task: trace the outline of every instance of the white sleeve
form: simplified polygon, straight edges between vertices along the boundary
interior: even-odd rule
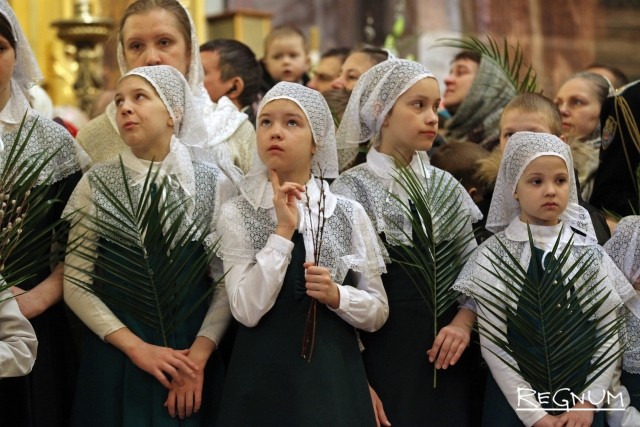
[[[0,378],[13,377],[25,375],[30,372],[36,359],[37,345],[37,341],[35,333],[29,321],[22,314],[15,299],[8,289],[0,293],[0,328]],[[5,283],[0,280],[0,285]]]
[[[97,249],[97,236],[95,232],[87,228],[77,214],[73,215],[68,240],[67,253],[65,259],[63,293],[65,302],[84,324],[103,340],[107,335],[125,327],[125,326],[113,313],[99,297],[84,289],[79,284],[91,286],[93,282],[92,277],[86,273],[94,271],[94,264],[79,252],[90,254],[89,258],[93,258]],[[82,210],[86,212],[92,212],[91,188],[86,174],[79,182],[71,197],[70,204],[65,210]]]
[[[630,397],[626,387],[622,385],[620,381],[621,375],[621,359],[617,360],[614,373],[609,391],[610,395],[607,406],[610,410],[606,412],[607,424],[611,427],[635,427],[640,426],[640,412],[634,407],[630,405]]]
[[[229,305],[229,301],[223,279],[217,285],[212,298],[210,305],[197,335],[205,337],[219,345],[228,326],[231,318],[231,313]],[[214,257],[211,266],[211,277],[214,282],[222,277],[222,262],[218,257]]]
[[[281,289],[291,257],[291,253],[294,246],[293,242],[278,235],[270,235],[264,248],[256,254],[256,259],[254,263],[235,264],[224,262],[224,268],[228,271],[225,280],[226,288],[232,314],[239,322],[248,327],[254,327],[264,315],[272,308]]]
[[[487,340],[481,332],[480,337],[483,357],[488,365],[496,382],[506,398],[509,404],[514,410],[517,408],[528,409],[525,411],[516,411],[517,417],[527,426],[531,426],[548,414],[541,406],[534,396],[531,396],[527,391],[532,390],[531,385],[512,369],[504,364],[501,358],[515,365],[513,358],[499,348],[489,340]],[[482,305],[478,305],[478,323],[481,331],[486,330],[491,331],[494,327],[506,333],[506,325],[499,318],[488,311],[483,309]]]
[[[379,329],[384,324],[388,317],[389,311],[387,296],[380,276],[366,277],[360,273],[352,272],[357,287],[337,285],[340,293],[340,298],[339,307],[333,311],[341,318],[356,328],[369,332],[373,332]]]

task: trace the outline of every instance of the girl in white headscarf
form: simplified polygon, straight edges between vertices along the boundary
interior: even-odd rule
[[[566,267],[578,261],[581,256],[592,257],[583,276],[574,286],[577,291],[592,294],[602,291],[601,296],[606,298],[596,314],[602,321],[597,325],[587,323],[580,326],[584,337],[611,321],[613,316],[611,310],[626,302],[629,307],[636,303],[634,290],[606,253],[598,244],[589,214],[578,202],[570,147],[556,136],[541,133],[519,132],[510,137],[501,163],[485,228],[496,234],[480,246],[465,265],[454,287],[468,295],[476,297],[478,304],[478,321],[481,331],[500,330],[507,333],[508,340],[527,343],[533,355],[540,350],[528,341],[531,337],[519,335],[517,329],[506,326],[513,318],[500,319],[491,308],[491,303],[505,307],[508,301],[512,301],[518,314],[526,317],[526,300],[514,301],[516,296],[490,272],[498,274],[492,260],[499,258],[506,262],[517,259],[528,275],[542,274],[546,257],[550,255],[555,243],[559,242],[557,252],[563,250],[571,239],[572,246]],[[603,394],[608,389],[615,367],[613,362],[596,377],[586,390],[571,390],[577,395],[586,397],[585,401],[573,406],[573,410],[560,415],[556,412],[548,413],[540,402],[530,395],[520,400],[522,390],[529,391],[533,388],[522,376],[508,366],[517,362],[481,333],[482,352],[492,374],[488,382],[484,414],[484,425],[553,425],[558,422],[568,422],[572,425],[602,425],[603,417],[594,416],[596,408],[602,405]],[[618,335],[614,334],[597,349],[593,360],[615,353],[618,345]],[[532,256],[527,229],[531,229],[536,257]],[[596,280],[587,286],[584,281],[592,275]],[[562,303],[557,309],[567,309]],[[543,260],[539,266],[536,259]]]
[[[612,411],[607,413],[607,422],[612,427],[630,427],[640,425],[640,318],[633,313],[629,313],[626,324],[623,330],[622,337],[627,344],[621,363],[617,370],[612,383],[612,391],[615,395],[619,393],[623,396],[621,406],[625,411]],[[612,237],[605,243],[604,248],[611,258],[633,285],[637,293],[640,289],[640,215],[624,217],[617,225]]]
[[[134,68],[119,81],[115,98],[117,124],[123,139],[129,147],[118,159],[96,165],[80,181],[66,209],[70,213],[80,211],[100,220],[88,225],[82,217],[71,226],[70,239],[74,244],[65,261],[65,302],[92,331],[86,339],[74,408],[72,426],[95,425],[97,421],[102,426],[139,425],[158,426],[211,425],[216,398],[208,393],[212,385],[210,381],[222,381],[220,360],[206,363],[219,344],[230,318],[228,304],[223,287],[215,293],[211,304],[199,300],[211,285],[204,272],[191,301],[201,301],[188,319],[171,334],[169,341],[173,348],[164,347],[157,332],[143,324],[121,307],[112,307],[77,284],[92,285],[93,258],[85,256],[86,251],[96,250],[96,238],[100,239],[102,248],[122,244],[109,233],[109,226],[118,227],[118,211],[104,195],[99,182],[108,182],[109,188],[120,200],[127,200],[127,188],[131,189],[133,200],[137,200],[150,168],[157,173],[158,179],[168,179],[164,196],[169,203],[177,203],[183,208],[187,223],[201,218],[206,226],[202,233],[212,233],[221,203],[235,193],[235,187],[218,168],[211,164],[192,160],[187,145],[199,134],[200,124],[187,82],[179,71],[169,65]],[[210,267],[214,279],[221,277],[220,265],[214,262]],[[124,183],[120,160],[125,170],[128,187]],[[203,411],[199,412],[201,399],[204,403]],[[132,263],[129,268],[142,268]],[[165,387],[170,389],[168,399]]]
[[[38,236],[28,250],[25,244],[18,245],[7,259],[2,259],[4,279],[10,284],[29,274],[29,279],[11,288],[21,311],[32,323],[40,343],[38,358],[33,370],[28,376],[0,381],[0,410],[3,414],[3,424],[15,426],[67,426],[69,409],[68,396],[72,394],[75,377],[75,354],[62,298],[62,263],[55,262],[55,266],[51,269],[52,232],[44,232],[58,219],[66,201],[82,174],[81,170],[89,161],[65,128],[33,111],[29,103],[28,90],[42,80],[42,75],[27,40],[13,11],[6,1],[2,0],[0,4],[0,119],[0,172],[6,172],[8,158],[12,150],[23,118],[25,118],[23,140],[31,127],[35,127],[17,163],[36,158],[40,155],[53,156],[40,173],[37,185],[46,187],[49,206],[47,213],[29,222],[30,241]],[[40,265],[25,272],[23,267],[31,260],[40,260]]]
[[[475,398],[470,378],[476,370],[472,351],[460,358],[470,341],[471,330],[475,317],[471,309],[452,307],[439,320],[446,325],[435,338],[433,317],[420,291],[412,281],[412,274],[398,263],[392,263],[390,258],[400,258],[401,254],[396,247],[401,241],[408,244],[406,237],[412,235],[411,223],[406,211],[394,195],[409,202],[409,197],[398,182],[398,164],[409,165],[427,187],[432,180],[447,178],[455,182],[449,174],[429,165],[426,150],[430,149],[438,130],[437,108],[440,98],[438,83],[432,73],[419,63],[398,59],[390,59],[371,68],[358,79],[338,131],[338,146],[345,148],[373,138],[374,146],[368,152],[366,162],[343,173],[332,185],[332,190],[362,204],[391,255],[387,260],[388,273],[382,277],[390,303],[390,319],[378,332],[360,335],[365,348],[363,355],[369,381],[384,405],[384,411],[393,425],[420,425],[428,418],[435,425],[473,425],[475,421],[470,407]],[[480,213],[462,186],[456,184],[454,191],[458,192],[467,221],[465,228],[471,233],[471,223],[481,218]],[[450,368],[439,373],[437,390],[433,388],[434,369],[430,362],[434,362],[437,368]],[[473,250],[475,242],[468,249]]]
[[[222,97],[217,105],[212,102],[203,84],[204,75],[199,52],[199,45],[192,19],[187,9],[176,0],[136,0],[127,7],[120,21],[117,48],[117,58],[122,74],[135,67],[165,64],[180,70],[187,80],[194,98],[198,120],[202,120],[204,127],[196,139],[189,143],[191,151],[196,157],[216,164],[237,184],[251,167],[254,153],[255,132],[246,114],[240,113],[228,98]],[[115,118],[114,104],[109,104],[107,111],[79,130],[77,139],[90,155],[93,163],[103,162],[126,150],[126,146],[118,134]]]
[[[317,177],[336,178],[338,170],[333,123],[329,108],[320,93],[298,84],[280,82],[266,94],[258,109],[257,127],[259,160],[241,186],[242,195],[225,204],[217,227],[222,233],[220,252],[227,275],[225,281],[233,315],[240,322],[226,379],[219,422],[223,425],[326,425],[339,426],[374,425],[375,421],[355,328],[372,331],[381,327],[388,315],[387,299],[380,278],[385,266],[371,224],[359,204],[331,193],[327,183]]]

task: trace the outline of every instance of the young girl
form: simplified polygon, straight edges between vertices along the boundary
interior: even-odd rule
[[[159,426],[210,425],[215,397],[210,395],[213,381],[222,381],[219,361],[207,362],[211,354],[215,351],[230,318],[227,299],[223,289],[215,293],[212,303],[201,302],[187,320],[170,335],[168,340],[172,348],[163,347],[159,332],[142,323],[121,307],[111,307],[96,296],[78,286],[78,282],[91,284],[91,277],[84,272],[94,270],[94,264],[82,253],[97,246],[86,243],[67,255],[65,269],[66,275],[64,293],[67,304],[93,332],[86,339],[73,416],[73,426],[97,425],[102,426],[138,425]],[[129,187],[136,201],[151,166],[161,180],[168,176],[169,183],[163,190],[169,203],[180,202],[188,219],[204,218],[211,225],[217,217],[219,204],[234,193],[233,186],[216,167],[210,164],[192,160],[184,143],[191,142],[204,132],[195,119],[195,108],[187,82],[179,71],[170,66],[138,67],[128,73],[119,81],[115,98],[117,124],[123,139],[130,147],[119,159],[94,166],[80,181],[66,209],[70,213],[81,210],[114,227],[118,227],[118,212],[99,189],[98,180],[109,183],[109,189],[124,201],[127,197],[120,160],[124,166]],[[100,238],[100,251],[123,246],[108,234],[108,226],[90,225],[88,230],[82,222],[74,221],[69,240],[78,245],[77,238],[92,242]],[[204,271],[190,301],[198,301],[211,285]],[[181,418],[192,415],[188,420],[175,420],[176,411]],[[201,400],[205,402],[202,413],[191,415],[198,412]],[[142,268],[130,262],[125,268]],[[113,272],[106,271],[101,274],[116,276]],[[210,226],[203,233],[213,232]]]
[[[244,174],[252,165],[255,133],[245,114],[239,113],[233,105],[219,107],[212,102],[203,84],[203,71],[199,53],[199,44],[190,14],[178,0],[135,0],[129,5],[121,17],[118,30],[117,59],[122,75],[136,67],[159,65],[171,65],[180,71],[186,78],[195,101],[196,113],[206,130],[197,140],[189,142],[190,147],[199,157],[214,163],[234,181],[239,182]],[[78,141],[87,151],[95,163],[109,160],[128,148],[119,137],[115,119],[116,113],[114,105],[110,103],[106,112],[90,122],[80,130],[77,137]]]
[[[625,411],[612,411],[607,414],[607,421],[610,426],[615,427],[635,426],[640,424],[640,318],[634,313],[630,313],[622,336],[627,341],[627,346],[622,358],[621,370],[617,370],[612,385],[613,393],[623,393],[622,406]],[[627,216],[619,222],[612,237],[604,246],[605,250],[638,292],[640,288],[640,216]]]
[[[2,424],[18,427],[68,427],[70,408],[69,399],[73,394],[77,364],[77,356],[74,350],[71,330],[62,300],[63,265],[56,260],[52,266],[52,247],[64,246],[64,239],[54,238],[51,228],[58,220],[66,202],[82,174],[82,169],[88,165],[88,158],[63,127],[39,114],[30,106],[28,90],[43,79],[34,55],[15,15],[6,0],[0,0],[0,109],[0,172],[4,172],[23,118],[25,119],[21,140],[25,140],[28,130],[33,127],[33,131],[16,164],[43,155],[52,157],[41,172],[37,181],[38,188],[46,194],[47,212],[37,218],[32,217],[28,227],[33,239],[31,245],[19,244],[6,259],[2,259],[2,274],[7,283],[12,284],[28,275],[28,279],[10,288],[23,315],[30,320],[39,342],[37,362],[28,376],[0,380],[0,410],[3,414]],[[38,263],[36,267],[25,271],[25,260]]]
[[[269,91],[259,106],[257,128],[259,162],[245,179],[241,188],[242,196],[229,201],[223,208],[218,227],[222,234],[220,249],[227,275],[225,281],[233,315],[241,323],[235,342],[224,389],[220,425],[229,426],[280,425],[331,426],[355,426],[374,425],[375,421],[355,328],[372,331],[381,327],[388,315],[387,299],[379,276],[386,269],[371,225],[360,205],[331,193],[327,184],[315,177],[336,178],[338,170],[333,120],[326,103],[319,92],[294,83],[281,82]],[[314,344],[303,349],[304,336],[313,338]],[[306,327],[315,324],[312,334],[305,334]],[[318,254],[314,242],[323,244]]]
[[[507,332],[508,340],[529,341],[510,328],[490,308],[492,303],[503,306],[514,297],[487,269],[493,271],[491,260],[497,256],[506,261],[513,256],[530,275],[541,274],[545,265],[538,265],[531,260],[546,258],[560,235],[559,252],[572,240],[573,246],[566,266],[572,265],[582,255],[593,257],[583,278],[573,286],[579,291],[586,277],[595,276],[597,285],[588,292],[602,290],[607,299],[598,312],[600,316],[633,297],[634,290],[598,244],[588,212],[579,206],[569,146],[555,136],[541,133],[519,132],[510,137],[501,164],[487,221],[487,229],[496,234],[481,245],[464,267],[454,287],[469,295],[478,297],[478,316],[480,329],[490,331],[492,326]],[[574,394],[584,393],[586,400],[573,406],[572,410],[561,415],[549,414],[536,399],[528,398],[523,403],[518,390],[531,390],[532,386],[506,364],[516,362],[490,340],[481,334],[482,353],[494,376],[488,381],[483,425],[513,426],[522,424],[540,426],[555,425],[559,422],[582,426],[590,426],[594,420],[594,411],[609,386],[614,369],[614,363],[600,373],[587,390],[572,390]],[[616,351],[618,338],[615,334],[597,350],[594,360],[607,352]],[[489,285],[505,298],[491,297],[483,287]],[[536,255],[531,254],[527,225],[532,231]],[[520,300],[517,313],[527,313],[525,303]],[[592,324],[583,324],[585,334],[594,333]],[[596,425],[602,425],[602,417],[596,417]],[[611,313],[602,322],[610,321]]]
[[[432,73],[419,63],[405,60],[391,59],[375,66],[361,76],[353,91],[338,133],[339,146],[347,147],[375,137],[376,146],[368,151],[366,162],[343,173],[332,185],[332,190],[357,201],[363,205],[377,232],[388,247],[391,258],[401,257],[401,251],[393,246],[397,240],[405,240],[403,231],[411,236],[411,224],[402,207],[392,194],[406,200],[408,196],[394,178],[398,176],[397,162],[411,167],[425,182],[446,177],[453,179],[448,173],[429,166],[426,150],[430,149],[438,130],[437,108],[440,100],[438,83]],[[459,311],[454,307],[440,319],[443,325],[452,323],[441,330],[437,340],[433,333],[433,316],[408,272],[399,263],[389,263],[383,281],[390,303],[390,315],[386,324],[378,332],[360,335],[365,348],[363,355],[369,381],[384,405],[384,411],[393,425],[421,425],[428,419],[435,425],[473,425],[474,419],[471,408],[475,398],[470,377],[475,372],[471,356],[460,357],[470,341],[471,326],[475,320],[474,312],[464,308]],[[471,223],[482,217],[462,186],[456,185],[467,220],[466,229],[471,232]],[[428,361],[447,371],[439,373],[437,387],[433,388],[433,366]]]

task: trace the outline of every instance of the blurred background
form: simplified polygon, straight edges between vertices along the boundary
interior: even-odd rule
[[[330,48],[343,46],[351,47],[361,42],[384,45],[396,51],[398,56],[414,58],[431,68],[441,82],[446,73],[455,50],[433,46],[436,39],[471,34],[483,38],[487,35],[501,42],[505,37],[512,46],[518,43],[523,47],[527,62],[532,63],[538,74],[538,86],[550,97],[566,78],[590,64],[596,62],[620,68],[633,80],[640,78],[640,50],[637,42],[640,38],[640,0],[309,0],[183,0],[192,13],[201,42],[215,38],[235,38],[249,45],[260,59],[262,55],[262,40],[272,27],[281,24],[294,24],[304,31],[310,42],[312,58],[319,58],[320,53]],[[9,0],[25,30],[45,75],[44,87],[57,105],[86,105],[100,90],[112,88],[118,76],[112,34],[120,16],[131,0]]]

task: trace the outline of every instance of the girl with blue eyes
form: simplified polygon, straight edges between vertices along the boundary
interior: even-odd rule
[[[294,83],[280,82],[265,95],[259,107],[257,117],[257,162],[241,184],[241,195],[225,204],[217,228],[221,231],[220,252],[226,273],[225,282],[232,314],[240,322],[225,381],[219,426],[282,426],[353,426],[376,425],[355,328],[370,331],[380,328],[388,316],[387,298],[379,276],[386,269],[375,233],[362,207],[357,203],[331,193],[327,183],[316,177],[335,178],[338,172],[334,125],[328,106],[319,92]]]
[[[462,300],[460,309],[455,305],[440,317],[439,324],[445,325],[435,337],[433,315],[412,279],[414,272],[391,260],[403,257],[398,242],[408,240],[402,236],[412,235],[411,223],[402,205],[393,196],[409,202],[408,196],[394,178],[398,176],[398,164],[408,165],[425,185],[442,178],[453,178],[449,174],[430,165],[426,152],[432,145],[438,131],[437,109],[440,101],[440,92],[437,80],[429,70],[419,63],[398,59],[389,59],[371,68],[360,77],[352,93],[338,132],[338,148],[354,147],[363,141],[373,140],[373,147],[368,151],[366,162],[344,172],[332,185],[332,191],[353,199],[363,205],[379,236],[388,249],[387,273],[382,276],[390,307],[388,322],[377,332],[360,334],[364,346],[363,357],[370,385],[378,395],[384,407],[382,412],[378,404],[378,417],[381,424],[398,426],[429,425],[447,425],[466,426],[477,425],[473,407],[479,390],[473,386],[479,352],[477,347],[468,349],[475,315]],[[461,184],[456,185],[466,220],[465,229],[471,233],[471,224],[483,217]],[[437,386],[434,390],[434,365],[439,369]],[[470,243],[469,252],[476,246]]]
[[[485,228],[496,234],[481,244],[466,263],[453,288],[471,296],[477,296],[478,326],[489,333],[498,330],[506,332],[508,342],[517,345],[524,342],[533,357],[542,353],[530,336],[523,336],[520,329],[511,327],[517,316],[528,316],[534,305],[524,297],[520,298],[494,276],[499,271],[493,262],[497,258],[508,260],[513,269],[517,260],[530,278],[538,277],[544,270],[544,261],[558,240],[557,255],[571,242],[572,246],[565,268],[574,263],[582,256],[593,257],[584,277],[593,276],[596,287],[585,291],[584,279],[576,280],[574,287],[577,292],[596,292],[608,297],[599,310],[600,324],[585,322],[580,331],[585,340],[593,339],[596,327],[600,327],[615,318],[609,310],[625,302],[628,306],[634,302],[635,291],[598,243],[588,211],[579,205],[570,147],[559,138],[549,134],[529,132],[517,132],[509,138],[501,163]],[[577,395],[586,396],[584,402],[576,403],[569,412],[548,411],[542,394],[522,400],[522,390],[532,390],[532,386],[522,375],[509,367],[516,364],[513,357],[497,346],[487,335],[481,334],[482,354],[491,372],[487,382],[482,426],[549,426],[554,425],[603,426],[604,417],[595,412],[602,402],[603,391],[608,389],[615,370],[614,362],[600,370],[586,390],[571,390]],[[594,361],[618,347],[618,335],[613,333],[595,352]],[[515,317],[498,315],[510,300],[514,304]],[[530,321],[531,330],[543,327],[536,321]],[[530,246],[528,229],[531,233],[534,247]],[[558,309],[566,309],[564,305],[558,304]],[[574,342],[567,338],[568,346]]]

